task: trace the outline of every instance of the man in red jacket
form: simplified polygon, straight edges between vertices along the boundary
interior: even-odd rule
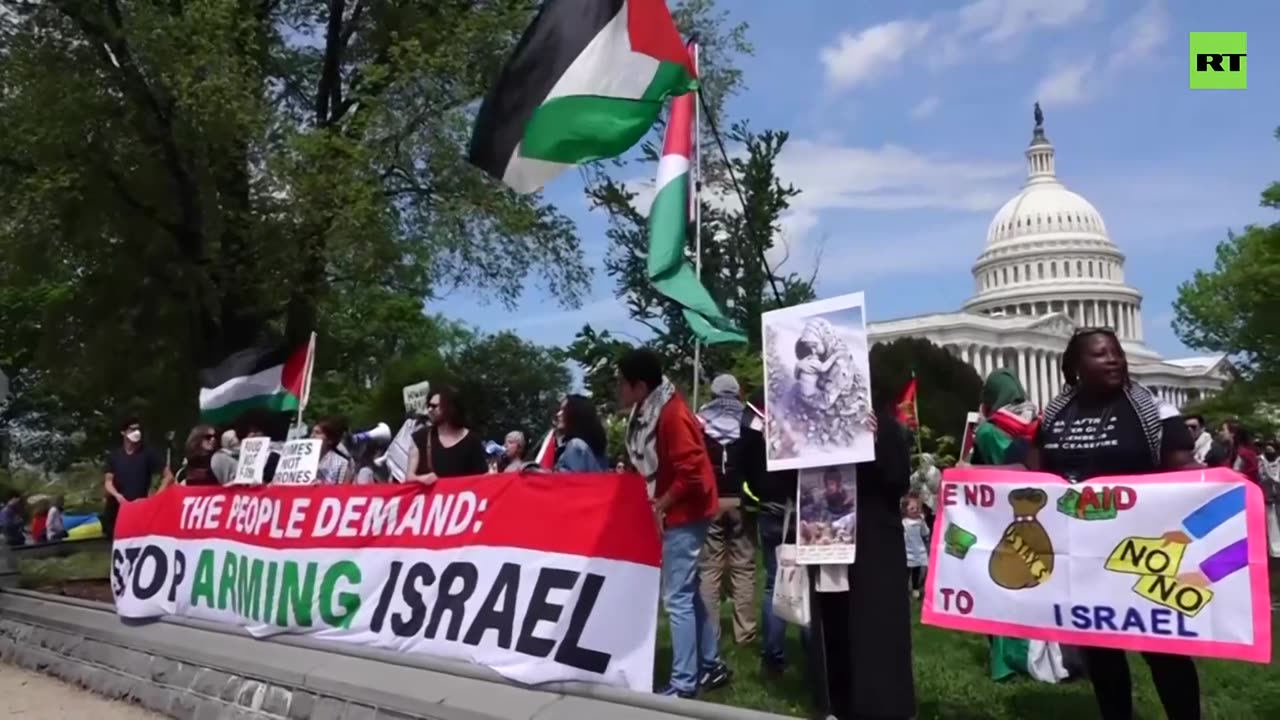
[[[718,493],[699,422],[663,372],[662,363],[653,351],[639,349],[628,352],[617,363],[618,397],[621,408],[631,408],[626,437],[628,455],[639,473],[655,483],[653,506],[663,537],[662,586],[664,604],[669,617],[673,654],[670,682],[661,694],[686,698],[695,697],[698,691],[720,688],[731,680],[731,674],[718,655],[718,610],[705,608],[699,593],[698,560],[710,522],[719,509]]]

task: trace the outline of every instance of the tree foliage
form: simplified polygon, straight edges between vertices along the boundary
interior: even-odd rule
[[[448,332],[422,317],[422,302],[465,285],[512,305],[530,274],[563,303],[576,305],[589,280],[572,222],[538,198],[509,193],[466,164],[463,150],[472,108],[536,9],[536,0],[441,0],[425,4],[371,0],[198,0],[164,3],[135,0],[0,1],[7,11],[0,26],[0,366],[13,380],[15,401],[0,420],[62,424],[102,436],[111,418],[129,408],[140,408],[154,425],[183,426],[195,413],[195,371],[266,335],[300,343],[312,330],[321,334],[317,369],[324,392],[369,390],[382,359],[437,341],[449,346]]]
[[[914,373],[917,380],[917,400],[920,423],[939,436],[962,437],[967,412],[976,411],[979,404],[983,380],[967,363],[929,341],[921,338],[903,338],[887,343],[877,343],[870,349],[873,401],[877,408],[891,407],[898,400]]]

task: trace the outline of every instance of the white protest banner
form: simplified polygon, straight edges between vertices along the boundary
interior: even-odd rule
[[[118,615],[129,618],[180,616],[244,627],[255,637],[294,632],[341,646],[360,646],[462,660],[486,666],[515,682],[531,684],[573,680],[615,685],[646,693],[652,692],[661,546],[643,482],[638,476],[560,473],[555,478],[509,474],[443,479],[436,484],[318,486],[303,492],[273,484],[251,489],[176,487],[121,508],[112,549],[112,584]]]
[[[419,383],[406,386],[402,389],[404,408],[407,415],[413,417],[425,415],[430,395],[430,384],[427,380]]]
[[[300,440],[292,440],[284,444],[273,480],[273,484],[287,485],[294,484],[312,484],[316,482],[322,446],[322,441],[318,439],[304,439]]]
[[[239,457],[231,484],[240,485],[249,485],[262,484],[266,465],[270,456],[270,438],[262,437],[254,437],[243,440],[240,445]]]
[[[408,473],[409,454],[413,446],[413,432],[417,429],[419,421],[413,417],[404,422],[390,444],[383,458],[391,478],[397,482],[403,482]]]
[[[1073,486],[1056,475],[1009,470],[968,468],[946,470],[941,487],[922,620],[928,624],[978,633],[1099,647],[1232,659],[1270,663],[1272,643],[1263,495],[1259,487],[1236,473],[1220,468],[1123,477],[1099,477]]]

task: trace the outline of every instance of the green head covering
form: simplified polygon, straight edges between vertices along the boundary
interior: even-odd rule
[[[1010,405],[1026,401],[1026,393],[1013,371],[1006,368],[1001,368],[992,372],[987,378],[982,389],[981,402],[992,412]]]

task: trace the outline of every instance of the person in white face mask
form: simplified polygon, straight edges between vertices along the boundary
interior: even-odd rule
[[[130,417],[120,424],[122,445],[112,450],[107,459],[104,474],[104,487],[106,503],[101,519],[104,535],[113,537],[115,522],[120,505],[147,497],[150,493],[153,478],[158,474],[162,476],[161,491],[174,482],[174,475],[159,453],[144,447],[141,423],[138,419]]]

